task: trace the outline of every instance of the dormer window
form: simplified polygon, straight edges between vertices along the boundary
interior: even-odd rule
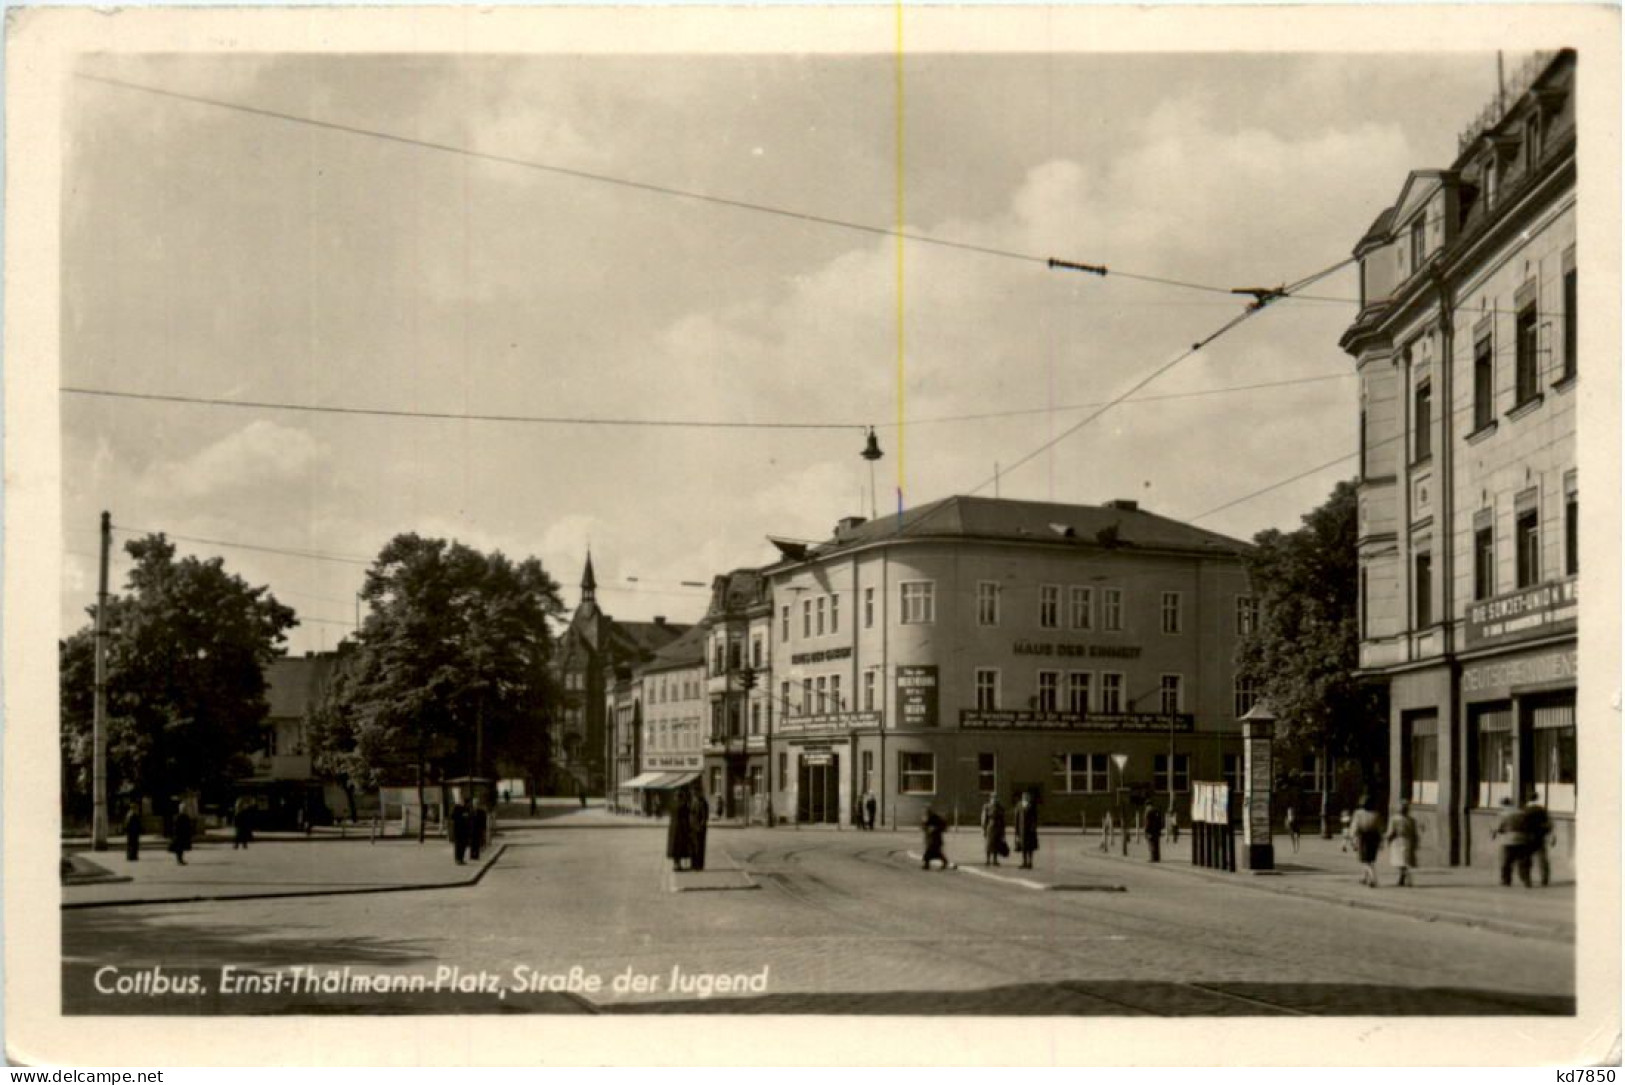
[[[1411,270],[1414,274],[1421,266],[1426,256],[1426,216],[1425,212],[1411,224],[1410,233]]]
[[[1482,168],[1482,188],[1485,210],[1490,211],[1495,207],[1496,187],[1496,164],[1495,159],[1492,155],[1485,159]]]
[[[1524,137],[1525,172],[1532,172],[1539,158],[1541,150],[1541,132],[1540,119],[1538,113],[1531,116],[1525,124]]]

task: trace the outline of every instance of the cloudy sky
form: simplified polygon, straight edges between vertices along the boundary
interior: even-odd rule
[[[1316,298],[1275,305],[1017,470],[1007,469],[1241,311],[1242,302],[1216,293],[1048,270],[1051,255],[1132,273],[1231,287],[1287,283],[1341,260],[1414,168],[1449,165],[1457,132],[1490,98],[1494,54],[1355,56],[940,55],[908,58],[903,71],[903,212],[906,231],[1004,254],[905,242],[900,307],[895,238],[525,166],[503,158],[887,229],[897,222],[897,98],[892,56],[591,57],[269,56],[85,56],[68,93],[64,171],[62,385],[76,389],[445,415],[816,424],[807,428],[622,426],[319,413],[63,394],[64,632],[79,626],[94,595],[97,512],[109,509],[118,528],[324,555],[332,560],[183,540],[183,551],[215,555],[301,612],[293,650],[330,647],[348,631],[364,564],[393,533],[411,530],[541,558],[573,599],[589,543],[609,610],[624,618],[697,618],[705,595],[682,584],[772,556],[766,534],[816,538],[871,504],[861,427],[874,424],[886,454],[876,472],[881,510],[967,492],[1000,471],[1003,496],[1089,503],[1130,496],[1158,513],[1189,519],[1355,449],[1356,385],[1336,341],[1355,313],[1356,277],[1346,270],[1315,285]],[[1269,526],[1290,527],[1354,467],[1344,463],[1199,520],[1241,538]],[[905,342],[904,431],[898,434],[898,312]]]

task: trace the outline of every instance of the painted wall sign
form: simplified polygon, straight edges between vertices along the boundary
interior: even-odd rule
[[[896,675],[896,686],[899,709],[899,725],[906,728],[933,727],[938,726],[938,710],[939,698],[938,667],[934,665],[898,665]]]
[[[1464,692],[1505,691],[1514,686],[1578,680],[1578,649],[1565,649],[1552,651],[1523,658],[1470,664],[1464,667],[1462,673],[1462,688]]]
[[[703,755],[696,754],[646,754],[642,762],[642,767],[646,770],[697,770],[703,767]]]
[[[1066,658],[1139,658],[1143,649],[1136,645],[1070,644],[1017,640],[1012,647],[1013,654]]]
[[[777,723],[777,733],[788,735],[847,730],[880,726],[881,717],[879,712],[851,712],[847,713],[828,713],[803,716],[783,716]]]
[[[793,654],[790,657],[790,664],[795,665],[810,664],[850,658],[852,654],[851,646],[846,646]]]
[[[1158,714],[1086,714],[1021,710],[961,710],[960,727],[969,730],[994,730],[1023,728],[1131,733],[1191,733],[1194,729],[1194,716],[1187,714],[1162,715]]]
[[[1541,584],[1468,605],[1465,629],[1468,648],[1576,630],[1578,609],[1577,578],[1560,582]]]

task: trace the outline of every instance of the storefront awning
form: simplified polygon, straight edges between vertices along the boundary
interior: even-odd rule
[[[629,790],[646,788],[665,774],[654,772],[647,772],[639,775],[618,785],[617,790]]]
[[[662,774],[652,783],[644,786],[649,789],[675,789],[688,785],[698,778],[699,772],[688,772],[684,773],[670,773]]]

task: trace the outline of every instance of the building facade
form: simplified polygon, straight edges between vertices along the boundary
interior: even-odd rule
[[[1390,693],[1390,777],[1418,817],[1422,863],[1493,864],[1496,844],[1490,837],[1501,801],[1536,794],[1554,815],[1557,867],[1572,869],[1577,802],[1576,715],[1579,526],[1575,426],[1579,376],[1576,247],[1575,54],[1565,51],[1534,56],[1463,133],[1451,168],[1416,171],[1358,244],[1362,311],[1341,342],[1357,363],[1361,408],[1360,524],[1361,672],[1386,682]]]
[[[1035,791],[1045,822],[1075,824],[1151,796],[1187,817],[1191,780],[1240,780],[1240,717],[1253,704],[1254,691],[1236,686],[1234,648],[1256,614],[1242,560],[1247,544],[1142,511],[1129,500],[1099,508],[956,496],[878,521],[844,520],[827,543],[778,542],[784,559],[764,570],[772,588],[768,635],[773,701],[780,709],[771,727],[769,793],[778,820],[850,824],[861,798],[874,794],[882,824],[915,825],[929,805],[948,819],[973,823],[990,793],[1010,803],[1022,792]]]
[[[621,778],[617,806],[646,814],[657,814],[666,809],[672,789],[691,785],[701,774],[708,731],[709,708],[705,661],[706,629],[695,625],[658,652],[637,671],[637,702],[641,706],[639,726],[631,733],[621,732],[621,749],[631,757],[635,770]],[[628,717],[627,727],[637,722]]]
[[[714,579],[710,606],[700,626],[705,632],[706,682],[709,721],[704,756],[704,789],[716,817],[765,821],[768,808],[768,737],[773,724],[771,640],[768,635],[772,605],[769,580],[755,569],[738,569]]]
[[[267,715],[263,725],[264,745],[251,759],[252,775],[237,782],[239,795],[247,796],[258,810],[258,823],[262,828],[290,829],[329,822],[336,816],[350,816],[352,800],[337,783],[320,779],[315,774],[307,739],[310,715],[320,707],[337,667],[336,652],[307,652],[303,657],[289,656],[274,660],[265,668]]]

